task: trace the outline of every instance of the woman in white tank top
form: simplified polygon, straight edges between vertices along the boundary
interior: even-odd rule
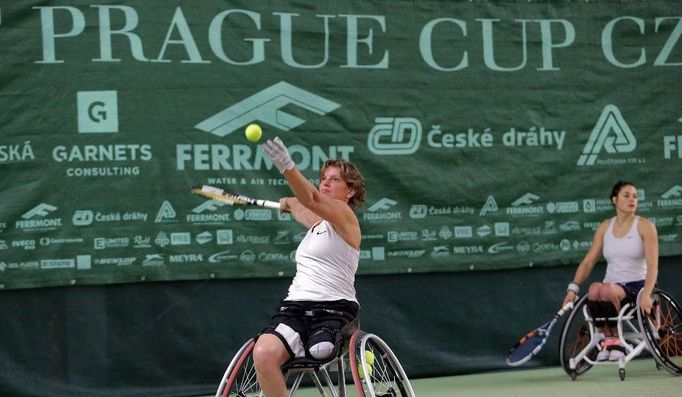
[[[606,274],[602,282],[594,282],[589,287],[587,305],[593,317],[615,317],[620,310],[622,301],[627,298],[636,299],[638,291],[643,288],[640,306],[646,313],[650,312],[652,306],[651,295],[657,280],[659,251],[657,232],[654,224],[647,219],[636,215],[638,199],[636,186],[629,182],[619,181],[613,188],[610,197],[616,212],[615,217],[603,221],[596,232],[589,250],[577,269],[573,281],[569,283],[564,303],[575,300],[581,284],[587,279],[602,254],[607,262]],[[597,359],[615,361],[624,355],[624,349],[620,345],[616,325],[611,322],[595,324],[601,329],[605,338]]]
[[[363,203],[366,192],[364,177],[352,163],[342,160],[328,160],[320,172],[320,185],[318,190],[296,167],[284,143],[278,137],[263,144],[263,151],[287,180],[295,197],[280,198],[280,211],[290,212],[295,220],[308,228],[308,232],[296,251],[296,274],[285,299],[267,327],[258,337],[253,353],[255,366],[261,388],[268,397],[285,397],[287,392],[281,366],[291,359],[304,356],[320,360],[329,358],[332,353],[334,337],[344,324],[357,315],[359,307],[355,294],[354,282],[359,260],[361,233],[359,222],[354,210]]]

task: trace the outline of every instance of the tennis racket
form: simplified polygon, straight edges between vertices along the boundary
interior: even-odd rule
[[[574,303],[570,302],[565,305],[556,313],[552,319],[529,333],[520,339],[515,346],[510,349],[506,359],[506,363],[511,366],[518,366],[528,361],[540,351],[546,342],[553,327],[562,316],[573,308]]]
[[[191,188],[191,193],[209,199],[224,202],[230,205],[245,205],[260,206],[275,209],[280,209],[280,204],[277,202],[261,199],[256,199],[241,195],[236,195],[226,192],[219,188],[207,185],[197,185]]]

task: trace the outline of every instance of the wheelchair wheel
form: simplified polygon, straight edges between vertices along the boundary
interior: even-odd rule
[[[351,336],[349,356],[350,368],[357,391],[359,397],[414,397],[414,392],[408,379],[400,363],[395,355],[384,341],[376,335],[357,331]]]
[[[591,336],[589,324],[584,315],[584,308],[587,303],[587,293],[575,303],[573,310],[568,315],[568,317],[562,328],[560,339],[559,350],[560,362],[565,372],[574,380],[580,375],[584,373],[593,366],[584,360],[578,362],[575,369],[570,368],[569,360],[586,348],[591,341]],[[595,360],[598,353],[598,348],[594,346],[587,354],[587,358]]]
[[[258,382],[253,360],[252,354],[255,343],[254,339],[249,339],[240,349],[229,364],[227,369],[221,380],[217,391],[214,397],[226,397],[230,396],[239,397],[264,396]]]
[[[678,375],[682,374],[682,312],[677,302],[668,294],[660,289],[656,289],[653,294],[653,305],[651,313],[647,316],[643,311],[638,311],[638,319],[640,327],[644,332],[647,345],[658,364],[674,375]]]

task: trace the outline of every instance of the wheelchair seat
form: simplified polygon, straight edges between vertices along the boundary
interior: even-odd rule
[[[360,330],[360,325],[359,318],[355,318],[344,326],[336,335],[334,347],[332,354],[327,359],[317,359],[309,357],[302,357],[292,359],[283,365],[282,370],[285,374],[290,370],[315,369],[336,359],[341,354],[347,351],[349,341],[353,333]]]
[[[282,369],[289,392],[288,397],[295,396],[305,377],[309,378],[317,389],[321,396],[346,397],[346,379],[352,379],[358,397],[414,397],[414,392],[408,378],[396,356],[384,341],[376,335],[361,330],[359,320],[355,318],[341,329],[336,336],[334,352],[328,360],[317,360],[305,357],[293,359],[283,365]],[[262,396],[263,393],[258,383],[252,355],[255,339],[250,339],[241,348],[233,358],[223,376],[216,392],[215,397],[227,397]],[[336,382],[332,381],[330,373],[337,373]]]
[[[650,352],[654,358],[658,369],[664,368],[675,375],[682,374],[682,311],[676,301],[667,293],[660,289],[655,289],[652,295],[653,306],[650,315],[644,314],[636,303],[640,301],[641,290],[636,302],[624,300],[620,311],[616,317],[606,318],[593,318],[587,307],[587,295],[582,296],[576,303],[562,329],[559,349],[561,364],[573,381],[595,365],[618,365],[618,370],[621,381],[625,379],[625,366],[633,359],[645,351]],[[596,328],[595,321],[616,321],[620,342],[625,351],[625,355],[617,361],[597,361],[596,358],[605,335]]]

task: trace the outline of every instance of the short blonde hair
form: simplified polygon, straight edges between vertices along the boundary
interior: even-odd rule
[[[356,166],[352,163],[345,160],[331,159],[326,161],[320,171],[319,176],[320,180],[323,176],[325,171],[328,167],[335,167],[339,169],[341,176],[346,183],[355,193],[348,201],[349,206],[354,210],[360,207],[364,202],[366,195],[366,185],[364,177]]]

